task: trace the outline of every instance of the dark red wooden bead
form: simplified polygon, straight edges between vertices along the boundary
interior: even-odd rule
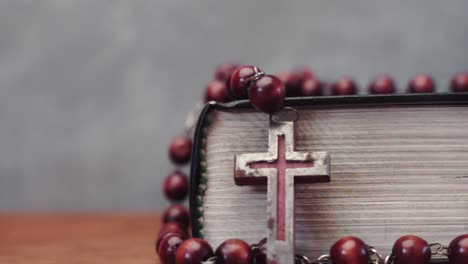
[[[305,79],[311,78],[315,78],[315,74],[314,73],[309,67],[305,66],[302,66],[295,69],[294,72],[298,77],[301,81]]]
[[[256,252],[254,252],[254,256],[255,264],[267,264],[267,238],[263,238],[257,245],[258,245],[258,248]]]
[[[217,257],[217,263],[222,264],[252,264],[254,259],[253,258],[253,253],[249,245],[245,242],[241,240],[237,239],[231,239],[222,243],[217,249],[215,253]]]
[[[176,137],[170,142],[169,149],[169,155],[171,160],[176,164],[182,165],[190,161],[191,155],[192,146],[192,142],[190,138],[186,137]]]
[[[286,97],[295,97],[300,96],[302,95],[301,86],[301,80],[299,77],[299,75],[293,72],[288,71],[284,71],[276,75],[283,83],[285,87],[285,93]]]
[[[225,83],[226,89],[228,96],[229,100],[236,99],[231,93],[230,88],[230,77],[232,76],[228,76],[228,77],[224,83]]]
[[[323,92],[322,89],[323,89],[322,84],[317,78],[305,78],[301,83],[301,92],[302,96],[321,96]]]
[[[188,235],[187,234],[186,227],[182,226],[180,223],[176,222],[170,222],[165,224],[164,224],[160,230],[158,236],[156,243],[156,248],[157,250],[160,244],[160,243],[164,237],[166,235],[170,233],[180,233]]]
[[[281,80],[275,76],[271,75],[265,75],[258,80],[252,83],[252,84],[249,88],[249,96],[251,104],[256,108],[261,111],[271,114],[278,111],[283,107],[285,96],[285,88]]]
[[[451,90],[454,92],[468,92],[468,72],[457,73],[452,79],[451,84]]]
[[[176,171],[167,176],[164,182],[163,189],[166,197],[171,200],[175,201],[179,201],[185,198],[188,192],[189,187],[189,183],[187,177],[183,173],[179,171]]]
[[[206,86],[205,95],[205,102],[213,101],[220,102],[227,102],[230,100],[229,96],[225,82],[217,80],[213,80]]]
[[[396,89],[394,80],[389,76],[387,75],[380,75],[382,76],[378,76],[374,79],[372,81],[369,86],[369,93],[372,94],[394,94]]]
[[[355,95],[357,92],[357,87],[354,81],[348,77],[344,77],[339,80],[331,85],[331,91],[332,95],[342,96],[345,95]]]
[[[185,239],[188,238],[188,234],[186,232],[182,231],[177,231],[175,232],[170,232],[164,233],[159,235],[156,241],[155,246],[156,252],[159,252],[159,248],[163,240],[170,236],[177,236]]]
[[[190,220],[189,212],[188,211],[184,206],[178,205],[172,205],[166,209],[163,215],[163,223],[176,222],[180,223],[183,227],[188,227]]]
[[[159,246],[157,251],[159,256],[162,263],[163,264],[175,264],[176,254],[177,250],[179,247],[187,237],[183,234],[179,233],[168,233],[162,240]]]
[[[408,92],[411,93],[430,93],[434,92],[435,88],[435,84],[431,76],[430,76],[426,74],[418,74],[411,79],[408,85]]]
[[[213,251],[211,247],[205,240],[197,238],[192,238],[183,242],[179,247],[176,254],[176,264],[189,264],[200,263],[204,261],[213,256]]]
[[[249,78],[255,75],[255,69],[262,71],[254,66],[241,66],[236,69],[230,76],[229,93],[233,98],[238,99],[248,99],[248,89],[251,83],[250,84]]]
[[[394,257],[394,264],[425,264],[430,262],[431,256],[431,250],[427,241],[417,236],[409,235],[399,238],[395,243],[392,250],[392,253]]]
[[[330,252],[330,259],[333,264],[369,264],[370,256],[367,245],[363,241],[358,238],[349,236],[350,237],[344,237],[339,240],[331,247]]]
[[[240,65],[232,63],[227,63],[225,64],[221,64],[216,67],[214,76],[215,80],[219,80],[220,81],[225,82],[230,76]]]
[[[451,242],[449,245],[448,253],[449,261],[450,264],[467,264],[468,262],[468,234],[464,234],[457,237],[453,240]]]

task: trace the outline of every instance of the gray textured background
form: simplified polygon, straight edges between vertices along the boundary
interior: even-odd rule
[[[344,75],[353,76],[363,87],[376,73],[391,73],[398,81],[401,89],[412,74],[425,71],[436,76],[440,91],[444,90],[449,79],[455,72],[468,69],[468,36],[467,1],[309,1],[194,1],[182,0],[160,1],[87,1],[79,0],[5,1],[0,1],[0,210],[143,210],[163,207],[166,203],[162,197],[160,183],[171,168],[166,156],[166,144],[172,136],[182,129],[185,113],[193,106],[218,63],[233,61],[258,65],[269,73],[303,64],[312,66],[319,76],[331,79]]]

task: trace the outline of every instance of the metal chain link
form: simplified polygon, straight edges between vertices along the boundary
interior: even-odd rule
[[[205,261],[200,262],[203,264],[216,264],[217,257],[215,256],[209,258]]]
[[[448,256],[448,247],[443,245],[440,243],[431,243],[433,244],[429,244],[429,246],[431,250],[431,255]]]
[[[394,260],[394,256],[395,255],[391,254],[389,255],[385,258],[385,259],[384,263],[387,264],[393,264]]]
[[[321,264],[328,263],[330,259],[330,256],[328,255],[323,255],[319,257],[316,262],[317,264]]]
[[[310,264],[312,263],[311,260],[309,260],[306,256],[300,255],[296,255],[295,258],[295,264]]]
[[[246,83],[246,87],[248,87],[248,86],[251,82],[256,81],[262,78],[265,74],[265,73],[258,68],[256,67],[254,67],[254,75],[251,75],[253,76],[247,78]]]
[[[295,108],[289,107],[282,107],[284,108],[280,111],[269,116],[270,122],[278,123],[287,122],[292,122],[294,123],[298,121],[300,117],[299,113]]]
[[[296,255],[295,258],[295,264],[324,264],[329,263],[329,255],[323,255],[318,258],[315,260],[314,261],[303,255]]]
[[[368,246],[368,249],[370,253],[370,256],[372,264],[385,264],[385,259],[374,247],[370,246]]]

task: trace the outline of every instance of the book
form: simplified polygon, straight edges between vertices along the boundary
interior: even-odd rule
[[[324,151],[330,154],[330,182],[296,185],[296,253],[314,259],[328,252],[331,245],[342,236],[357,236],[386,256],[390,253],[394,242],[401,236],[410,234],[419,236],[431,243],[441,243],[446,245],[455,237],[468,232],[468,94],[450,94],[441,94],[319,97],[309,98],[287,98],[286,105],[297,110],[299,118],[295,125],[296,151]],[[226,104],[208,104],[202,111],[196,128],[191,171],[190,209],[192,218],[192,232],[194,236],[203,238],[216,247],[228,238],[240,238],[251,244],[256,243],[267,236],[267,185],[239,186],[234,183],[234,160],[236,155],[267,151],[268,147],[269,116],[253,109],[246,100]]]

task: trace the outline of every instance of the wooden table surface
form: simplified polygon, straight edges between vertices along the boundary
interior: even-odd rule
[[[0,263],[6,263],[10,264],[23,263],[47,264],[54,263],[108,263],[116,264],[125,263],[152,264],[159,263],[154,250],[154,243],[159,227],[159,216],[146,214],[110,215],[83,214],[69,215],[10,215],[0,214]]]

